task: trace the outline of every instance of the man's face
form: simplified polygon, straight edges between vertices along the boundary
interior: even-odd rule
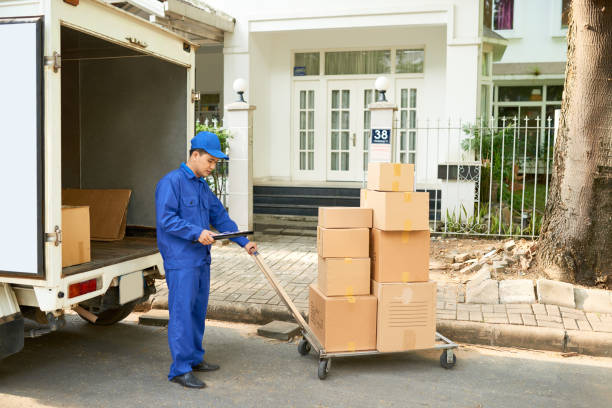
[[[191,157],[191,161],[193,165],[195,172],[198,177],[206,177],[210,175],[214,170],[219,159],[206,153],[199,154],[196,150]]]

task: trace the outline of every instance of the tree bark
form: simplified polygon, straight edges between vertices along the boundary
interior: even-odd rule
[[[565,84],[559,128],[555,146],[554,164],[548,201],[538,247],[538,268],[552,279],[602,286],[610,289],[612,285],[612,73],[612,0],[572,0],[568,35],[568,49]]]

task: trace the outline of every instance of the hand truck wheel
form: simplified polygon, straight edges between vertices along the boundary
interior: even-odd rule
[[[298,346],[298,350],[299,354],[303,356],[308,354],[310,352],[311,348],[311,346],[308,341],[304,338],[303,338],[299,341]]]
[[[449,369],[455,366],[457,360],[456,356],[453,352],[448,350],[444,350],[441,355],[440,358],[440,363],[443,368],[448,369]],[[448,362],[448,353],[452,353],[452,362]]]
[[[324,380],[326,378],[330,368],[330,359],[321,359],[319,363],[318,370],[318,377],[320,380]]]

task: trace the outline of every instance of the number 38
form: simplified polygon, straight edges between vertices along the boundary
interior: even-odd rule
[[[389,130],[385,129],[376,129],[374,132],[374,138],[378,140],[382,139],[383,140],[387,140],[389,137]]]

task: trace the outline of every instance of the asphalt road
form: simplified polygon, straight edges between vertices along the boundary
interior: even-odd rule
[[[256,326],[209,322],[206,333],[207,359],[222,366],[218,372],[198,374],[209,386],[203,390],[188,390],[167,381],[166,376],[170,361],[164,328],[146,327],[127,322],[108,327],[95,327],[69,315],[67,327],[58,332],[34,339],[27,339],[23,352],[0,361],[0,407],[368,407],[612,407],[612,360],[580,356],[566,357],[551,353],[466,346],[459,349],[457,366],[451,370],[440,368],[438,352],[429,352],[334,360],[328,378],[323,382],[316,377],[317,360],[314,355],[303,357],[298,355],[296,345],[266,340],[255,335]]]

